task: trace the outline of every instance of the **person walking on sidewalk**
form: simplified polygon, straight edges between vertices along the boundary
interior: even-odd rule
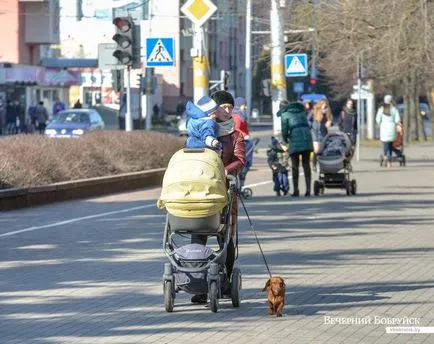
[[[399,112],[392,102],[393,98],[391,95],[386,95],[384,98],[384,102],[382,106],[378,109],[376,117],[376,121],[380,128],[380,139],[383,143],[383,148],[386,166],[390,168],[391,166],[391,160],[393,145],[393,141],[396,139],[397,131],[401,129],[399,125],[400,121],[400,117]]]
[[[44,101],[40,101],[38,105],[36,107],[36,111],[35,109],[37,121],[39,133],[43,135],[45,132],[46,125],[48,120],[48,114],[47,110],[44,105]]]
[[[304,105],[299,102],[290,103],[286,100],[282,100],[280,103],[280,109],[276,116],[281,117],[282,131],[283,141],[289,145],[289,154],[291,158],[292,166],[293,191],[292,196],[297,197],[299,196],[299,171],[300,157],[301,155],[306,185],[306,191],[305,196],[308,197],[311,193],[311,179],[310,156],[313,149],[313,145],[312,136],[307,119]]]
[[[253,142],[250,138],[249,131],[249,127],[247,113],[247,104],[245,99],[241,97],[236,97],[234,107],[232,114],[235,124],[235,129],[241,133],[244,139],[245,144],[246,156],[246,161],[245,165],[239,175],[240,183],[240,188],[244,187],[246,176],[252,165],[253,159],[253,146],[254,146]]]
[[[332,124],[333,116],[329,105],[326,100],[321,100],[315,105],[314,112],[314,120],[312,126],[313,147],[314,151],[313,168],[316,172],[317,156],[320,150],[321,142],[328,133],[328,129]]]
[[[217,111],[216,121],[218,126],[218,139],[221,144],[221,157],[227,175],[238,176],[245,163],[245,143],[242,135],[235,127],[235,123],[232,114],[234,107],[234,101],[233,97],[229,92],[223,91],[217,91],[211,97],[223,111]],[[234,240],[237,225],[238,211],[238,197],[235,191],[231,213],[231,228],[230,239],[227,248],[227,255],[225,263],[228,277],[231,276],[236,256],[236,250]],[[207,235],[192,235],[192,243],[206,245],[207,239]],[[198,294],[191,297],[191,302],[196,303],[207,303],[207,294]],[[230,294],[230,286],[227,285],[223,287],[223,294]]]
[[[348,135],[353,146],[354,147],[356,143],[357,129],[357,114],[353,105],[353,101],[350,97],[347,101],[340,114],[338,125],[339,126],[339,130],[343,132]]]

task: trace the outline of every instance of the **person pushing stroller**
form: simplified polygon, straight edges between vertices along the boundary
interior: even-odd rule
[[[218,150],[220,156],[223,162],[226,175],[238,176],[245,163],[246,156],[245,151],[245,143],[242,134],[236,129],[234,120],[232,116],[232,111],[234,107],[234,101],[233,97],[229,92],[223,91],[217,91],[210,97],[203,97],[198,101],[196,106],[192,103],[187,103],[186,110],[188,117],[187,130],[189,135],[189,139],[186,144],[186,148],[207,148]],[[234,237],[237,225],[238,210],[237,193],[235,192],[231,210],[230,237],[227,250],[226,266],[228,276],[231,276],[233,267],[235,260],[235,250]],[[207,294],[195,294],[191,300],[194,303],[207,303]],[[202,235],[194,235],[192,238],[192,243],[206,245],[207,237]],[[214,139],[218,141],[217,145]]]
[[[274,190],[277,196],[281,196],[281,191],[285,197],[289,191],[289,183],[288,176],[289,160],[287,147],[282,144],[275,137],[271,137],[271,143],[270,148],[267,152],[267,161],[272,171],[273,180],[274,186]]]

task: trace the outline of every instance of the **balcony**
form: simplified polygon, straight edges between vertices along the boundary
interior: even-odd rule
[[[25,16],[24,17],[24,26],[25,42],[28,44],[56,44],[60,42],[59,27],[59,0],[28,0],[24,1],[19,1],[23,3]]]

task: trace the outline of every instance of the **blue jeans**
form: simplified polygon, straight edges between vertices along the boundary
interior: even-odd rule
[[[278,172],[273,172],[274,191],[277,192],[279,191],[288,192],[289,190],[288,171],[284,171],[282,170]]]
[[[385,156],[389,158],[392,156],[392,142],[383,142],[384,157]]]

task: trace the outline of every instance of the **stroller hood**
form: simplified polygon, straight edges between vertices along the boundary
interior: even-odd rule
[[[220,212],[229,203],[229,195],[227,187],[224,167],[221,159],[217,153],[209,149],[182,149],[174,154],[170,160],[164,176],[161,195],[157,203],[157,207],[161,209],[166,208],[169,213],[175,216],[186,218],[199,218],[211,216]]]
[[[324,138],[321,143],[320,151],[320,155],[325,156],[341,156],[339,155],[345,156],[351,152],[352,146],[351,142],[347,134],[339,131],[335,131],[333,132],[329,132]]]

